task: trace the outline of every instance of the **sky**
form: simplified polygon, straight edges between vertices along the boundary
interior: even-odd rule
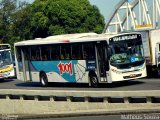
[[[116,5],[120,0],[89,0],[91,4],[95,5],[99,8],[100,12],[104,17],[105,19],[105,23],[109,18],[109,17],[114,9]],[[30,3],[31,3],[35,0],[19,0],[22,1],[26,1]]]
[[[120,0],[89,0],[91,4],[95,5],[99,8],[100,12],[104,17],[105,19],[105,21],[107,21],[112,13],[113,10],[114,12],[115,7],[118,3]]]

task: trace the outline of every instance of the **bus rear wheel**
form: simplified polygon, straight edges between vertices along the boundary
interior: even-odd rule
[[[90,76],[90,80],[91,86],[96,88],[97,87],[99,86],[98,80],[96,76]]]
[[[48,79],[45,73],[41,73],[40,76],[40,82],[41,86],[46,87],[48,86]]]

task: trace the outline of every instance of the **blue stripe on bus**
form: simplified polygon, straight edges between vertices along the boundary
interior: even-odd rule
[[[75,74],[73,73],[75,73],[74,66],[79,62],[76,60],[63,60],[59,61],[33,61],[31,62],[32,66],[37,70],[35,71],[43,71],[47,73],[50,72],[55,72],[57,73],[67,81],[70,82],[76,82]],[[54,79],[56,79],[55,77]]]

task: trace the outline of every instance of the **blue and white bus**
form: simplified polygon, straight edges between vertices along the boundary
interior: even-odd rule
[[[15,52],[17,76],[17,79],[27,81],[40,82],[42,86],[47,86],[49,82],[76,83],[87,83],[93,87],[97,87],[99,83],[110,83],[118,81],[122,81],[127,80],[141,78],[146,76],[146,66],[144,57],[144,53],[142,43],[141,34],[137,33],[124,33],[116,35],[110,35],[91,33],[81,33],[77,34],[68,34],[62,35],[50,36],[46,38],[40,38],[32,40],[21,41],[14,44]]]

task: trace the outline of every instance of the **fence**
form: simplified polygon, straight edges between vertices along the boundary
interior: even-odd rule
[[[146,91],[84,91],[77,91],[67,90],[69,91],[63,90],[33,90],[5,89],[1,89],[0,92],[0,113],[3,114],[67,114],[65,113],[73,114],[78,113],[107,112],[128,111],[155,110],[159,110],[160,108],[160,91],[158,90]]]

